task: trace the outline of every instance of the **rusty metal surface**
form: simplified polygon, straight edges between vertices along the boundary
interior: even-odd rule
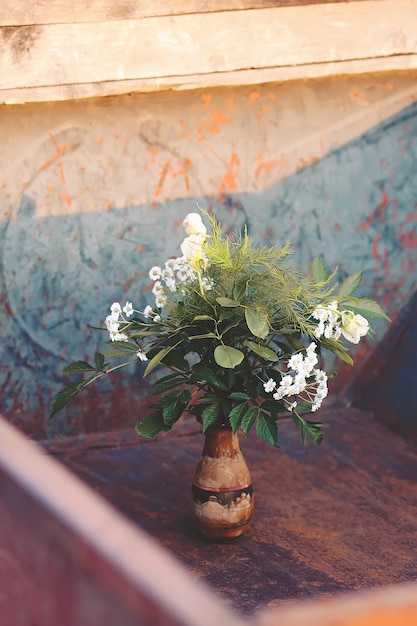
[[[217,597],[199,583],[174,559],[154,541],[96,495],[62,466],[45,455],[33,444],[0,418],[0,603],[0,626],[198,626],[242,626],[243,620],[222,604]]]
[[[415,391],[417,384],[417,290],[402,310],[389,330],[383,342],[376,347],[362,369],[351,383],[348,389],[348,394],[352,402],[357,406],[366,410],[371,410],[377,418],[403,435],[411,438],[417,443],[417,407],[415,399]]]
[[[229,543],[212,543],[198,534],[191,516],[190,489],[195,467],[201,453],[203,440],[194,423],[185,421],[174,431],[150,442],[137,439],[134,433],[118,432],[45,443],[45,448],[182,561],[197,578],[204,581],[238,611],[249,614],[261,608],[280,606],[299,598],[326,597],[348,590],[364,589],[413,580],[417,577],[417,448],[374,420],[370,413],[335,404],[321,411],[320,418],[326,423],[325,440],[321,447],[302,446],[299,434],[290,421],[283,422],[281,428],[282,451],[278,451],[254,437],[242,441],[242,447],[252,474],[256,496],[254,520],[244,537]]]

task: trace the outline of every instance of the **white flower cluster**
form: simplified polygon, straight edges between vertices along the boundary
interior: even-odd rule
[[[166,305],[167,299],[167,292],[175,293],[176,291],[183,292],[186,287],[197,280],[197,273],[191,266],[186,258],[184,256],[167,260],[163,269],[158,266],[152,267],[149,273],[149,278],[155,282],[152,291],[155,297],[155,304],[158,309],[162,308]],[[203,277],[201,282],[205,290],[210,290],[211,286],[207,278]]]
[[[327,374],[322,370],[315,368],[318,362],[318,358],[316,354],[316,344],[312,342],[306,349],[306,354],[298,353],[292,355],[288,362],[289,373],[282,376],[281,380],[278,386],[275,381],[271,378],[264,384],[264,389],[266,393],[273,393],[273,398],[278,401],[284,400],[289,410],[294,410],[297,406],[297,400],[291,402],[287,399],[305,394],[300,399],[311,403],[313,412],[317,410],[321,405],[328,392],[327,387]]]
[[[314,333],[317,338],[324,337],[328,339],[334,339],[338,340],[342,334],[348,341],[355,344],[359,343],[361,337],[365,336],[369,330],[369,323],[364,317],[349,310],[345,310],[339,311],[336,300],[327,306],[320,305],[313,311],[312,316],[319,321]]]
[[[314,333],[317,338],[319,338],[323,336],[328,339],[339,339],[341,335],[340,318],[340,313],[338,310],[337,301],[329,303],[328,307],[319,306],[313,311],[312,315],[319,323]]]
[[[119,302],[114,302],[111,306],[110,310],[110,314],[106,317],[105,321],[106,327],[109,332],[111,341],[127,341],[128,339],[127,335],[120,331],[120,323],[127,321],[123,317],[123,313],[125,313],[126,317],[130,317],[134,311],[131,302],[126,302],[125,306],[122,308]]]
[[[106,327],[109,332],[110,338],[113,341],[128,341],[128,337],[125,333],[120,331],[120,324],[128,323],[125,317],[128,318],[134,314],[134,310],[131,302],[126,301],[126,305],[122,308],[119,302],[114,302],[110,308],[110,313],[105,320]],[[140,347],[136,354],[141,361],[147,361],[148,359],[145,352]],[[123,315],[124,312],[125,318]]]

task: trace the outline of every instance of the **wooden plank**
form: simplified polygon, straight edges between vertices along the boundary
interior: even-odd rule
[[[284,6],[336,2],[342,2],[346,0],[207,0],[203,3],[199,0],[158,0],[158,2],[149,2],[149,0],[117,0],[91,0],[80,8],[79,4],[65,0],[14,0],[9,3],[0,3],[0,26],[15,26],[60,23],[76,23],[132,19],[138,19],[148,17],[201,13],[246,9],[265,8],[276,6]]]
[[[332,63],[417,53],[417,3],[413,0],[363,0],[363,2],[285,7],[143,19],[91,24],[59,24],[47,26],[3,27],[0,31],[0,90],[132,80],[164,79],[168,77],[185,77],[321,63]],[[360,32],[362,37],[352,37],[352,32]],[[236,40],[244,45],[235,46]]]
[[[243,622],[224,606],[215,595],[197,581],[168,553],[54,460],[44,455],[38,447],[0,418],[0,590],[0,607],[1,623],[8,626],[37,623],[46,626],[77,626],[85,623],[91,626],[133,626],[137,624],[163,624],[167,626],[242,626]]]
[[[175,91],[218,87],[229,87],[245,85],[252,85],[297,80],[323,78],[335,76],[366,74],[374,74],[392,71],[404,71],[417,70],[417,54],[327,63],[316,63],[284,67],[205,74],[197,74],[181,77],[168,77],[111,81],[96,83],[74,84],[0,90],[0,103],[7,104],[19,104],[37,102],[75,100],[96,97],[127,94],[136,92],[145,93],[169,90]]]

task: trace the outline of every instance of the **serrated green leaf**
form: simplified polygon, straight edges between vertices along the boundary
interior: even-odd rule
[[[90,377],[67,386],[55,395],[53,401],[49,417],[49,421],[66,406],[70,400],[74,397],[87,385],[95,380],[101,376],[101,374],[95,374]]]
[[[95,371],[97,369],[88,363],[88,362],[81,360],[72,362],[63,367],[62,372],[66,374],[79,373]]]
[[[261,339],[265,339],[269,332],[269,326],[268,321],[264,314],[260,311],[247,308],[245,308],[245,317],[247,325],[251,333],[256,337]]]
[[[236,433],[239,427],[242,420],[243,415],[247,409],[247,402],[242,402],[244,403],[239,404],[232,409],[229,414],[228,417],[233,433]]]
[[[329,350],[335,354],[339,358],[343,361],[350,365],[354,364],[352,357],[347,353],[347,349],[338,341],[333,339],[320,338],[320,345],[324,348]]]
[[[310,402],[308,402],[304,401],[306,402],[301,402],[297,404],[297,410],[304,413],[310,413],[312,410],[312,403]]]
[[[313,277],[316,282],[320,283],[324,283],[331,277],[331,273],[321,258],[318,256],[313,259],[311,266],[311,272]]]
[[[351,304],[347,307],[356,314],[360,314],[367,319],[381,319],[381,318],[389,320],[389,318],[383,310],[379,303],[373,299],[367,298],[356,298],[351,300]]]
[[[163,420],[162,412],[156,411],[146,417],[140,422],[136,424],[135,429],[138,434],[144,437],[148,438],[152,438],[156,436],[162,432],[171,430],[171,427],[165,424]]]
[[[247,394],[244,392],[233,392],[229,394],[229,398],[231,399],[242,400],[248,400],[249,398],[248,394]]]
[[[220,402],[221,400],[217,394],[213,393],[206,393],[206,394],[202,396],[198,399],[198,403],[201,404],[211,404],[215,402]]]
[[[262,358],[269,361],[274,362],[278,361],[280,359],[275,352],[271,349],[265,346],[256,343],[250,340],[246,340],[245,344],[249,349]]]
[[[184,384],[184,376],[173,374],[168,376],[164,377],[156,382],[153,386],[151,393],[151,395],[157,395]]]
[[[176,396],[172,395],[170,400],[164,407],[162,411],[164,423],[168,426],[172,426],[181,416],[185,410],[188,403],[191,399],[191,393],[186,389],[182,390],[175,391]]]
[[[313,422],[305,419],[305,427],[308,434],[312,440],[316,445],[320,445],[323,439],[322,423],[318,422]]]
[[[227,386],[224,381],[220,378],[219,374],[213,370],[205,364],[199,363],[192,368],[193,373],[192,378],[193,381],[200,386],[204,381],[216,388],[222,390],[227,390]]]
[[[202,432],[205,433],[208,427],[215,423],[218,419],[220,415],[220,408],[221,404],[219,401],[218,403],[212,404],[208,406],[203,410],[202,415],[202,421],[203,425]]]
[[[214,358],[216,362],[220,367],[233,369],[243,361],[244,357],[244,353],[237,349],[230,346],[220,345],[215,348],[214,353]]]
[[[246,437],[254,424],[258,415],[259,411],[258,407],[252,407],[242,416],[241,427],[243,432]]]
[[[112,346],[112,348],[134,353],[138,350],[137,346],[135,343],[134,345],[128,341],[108,341],[107,344]]]
[[[363,271],[352,274],[347,277],[342,283],[337,293],[338,300],[339,299],[346,296],[350,296],[359,286],[362,280],[363,275]]]
[[[223,307],[231,308],[238,307],[240,306],[240,302],[224,297],[218,297],[215,301]]]
[[[120,350],[114,349],[110,349],[108,350],[103,350],[103,356],[107,359],[126,357],[126,353],[125,353]]]
[[[261,414],[258,418],[256,426],[256,431],[259,437],[277,447],[278,447],[278,429],[276,421],[268,418]]]

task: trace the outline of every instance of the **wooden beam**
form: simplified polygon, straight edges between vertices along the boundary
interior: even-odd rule
[[[382,71],[391,68],[400,70],[414,68],[417,51],[417,3],[413,0],[362,0],[361,2],[282,7],[159,17],[103,22],[42,25],[0,28],[0,100],[4,102],[19,102],[40,99],[43,92],[52,100],[63,99],[69,92],[75,97],[115,94],[114,83],[121,83],[117,93],[141,90],[210,86],[251,82],[263,82],[328,75],[330,70],[335,74],[371,71],[372,65]],[[360,33],[360,37],[353,37],[351,33]],[[39,90],[37,99],[33,90]],[[315,70],[316,63],[322,66]]]
[[[182,77],[169,77],[112,81],[108,81],[97,83],[73,84],[56,86],[10,89],[0,91],[0,103],[7,104],[19,104],[52,101],[62,101],[84,99],[95,97],[120,95],[134,93],[146,93],[171,90],[178,91],[209,88],[264,84],[296,80],[324,78],[334,76],[383,73],[384,72],[417,70],[417,54],[380,58],[328,63],[307,64],[298,66],[252,70],[246,70],[207,74],[198,74]]]
[[[119,20],[198,13],[202,13],[283,6],[337,2],[342,2],[347,0],[205,0],[203,4],[200,0],[158,0],[158,2],[149,2],[149,0],[117,0],[91,0],[80,8],[80,4],[66,0],[14,0],[9,3],[0,3],[0,26],[42,25],[56,23],[77,23]]]

